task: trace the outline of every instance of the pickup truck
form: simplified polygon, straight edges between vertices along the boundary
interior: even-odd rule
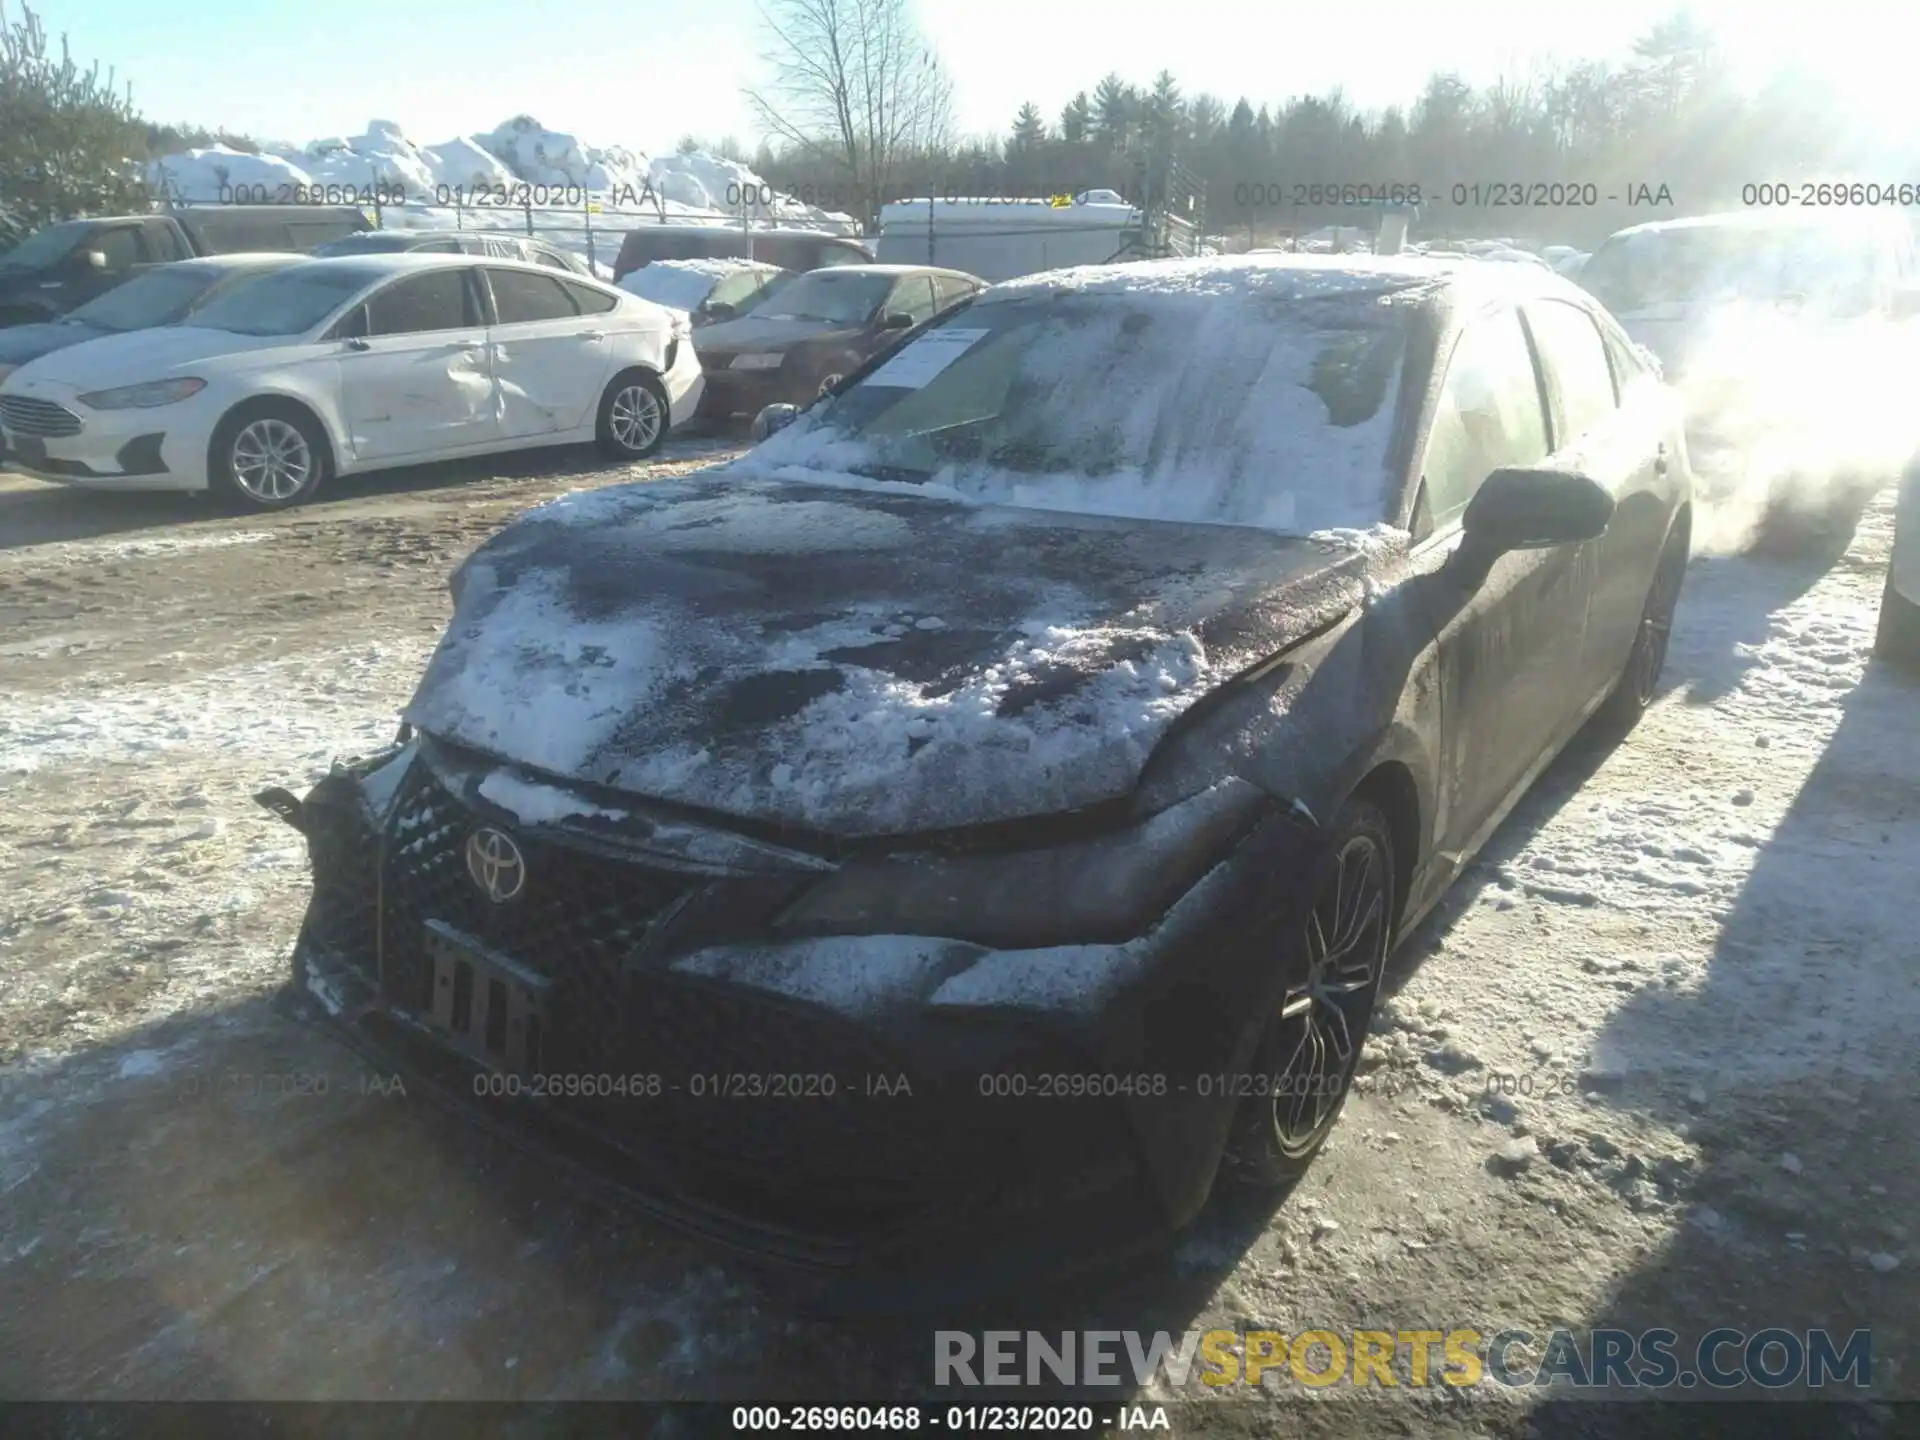
[[[177,209],[167,213],[77,219],[49,225],[0,255],[0,327],[49,321],[93,300],[151,266],[189,258],[244,252],[309,253],[326,243],[375,227],[363,211],[353,206],[269,205],[220,205]]]

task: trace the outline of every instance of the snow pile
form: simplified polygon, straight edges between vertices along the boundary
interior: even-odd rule
[[[244,185],[251,199],[292,200],[294,186],[399,190],[414,204],[446,203],[452,194],[528,185],[559,193],[537,202],[579,210],[571,191],[593,196],[605,207],[688,223],[732,221],[745,217],[853,234],[850,217],[807,205],[779,193],[743,164],[696,152],[655,158],[621,146],[592,146],[573,134],[548,130],[532,117],[520,115],[483,134],[461,136],[437,145],[418,144],[394,122],[374,119],[358,137],[324,137],[302,146],[270,146],[259,156],[218,145],[171,154],[150,163],[147,177],[156,190],[177,202],[217,203]]]
[[[313,184],[311,173],[280,154],[252,154],[218,144],[161,157],[150,164],[147,178],[154,191],[176,201],[216,201],[244,188],[246,194],[257,194],[261,186],[269,196],[276,196],[293,186]]]
[[[652,178],[646,156],[622,147],[599,148],[587,145],[570,133],[549,131],[530,116],[522,115],[503,123],[487,136],[473,137],[484,150],[499,158],[517,179],[535,185],[574,187],[596,192],[642,190]]]
[[[679,311],[692,311],[704,302],[718,282],[733,274],[758,268],[755,263],[745,259],[722,258],[714,259],[658,260],[629,273],[619,282],[620,288],[656,304]]]

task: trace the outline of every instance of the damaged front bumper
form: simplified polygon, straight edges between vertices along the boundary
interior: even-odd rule
[[[411,742],[328,776],[302,801],[280,790],[260,797],[307,836],[315,889],[296,949],[289,1001],[298,1013],[328,1023],[369,1061],[617,1190],[656,1217],[773,1265],[826,1305],[887,1308],[992,1289],[1171,1234],[1205,1203],[1233,1113],[1225,1076],[1245,1067],[1297,958],[1274,938],[1295,933],[1292,876],[1304,875],[1315,833],[1309,816],[1275,806],[1144,935],[1121,943],[1008,950],[932,936],[782,937],[772,920],[835,867],[819,857],[674,821],[642,834],[525,822],[491,804],[433,742]],[[488,898],[511,887],[487,866],[493,836],[512,839],[520,886],[504,903]]]

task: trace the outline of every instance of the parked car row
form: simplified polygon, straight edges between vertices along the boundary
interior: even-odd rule
[[[598,280],[527,261],[406,252],[303,260],[274,266],[156,328],[110,334],[44,353],[0,381],[0,425],[10,466],[44,478],[109,489],[209,490],[242,507],[273,510],[302,502],[332,475],[536,446],[592,441],[617,460],[644,459],[697,408],[704,384],[685,319]],[[171,278],[157,271],[146,279],[151,290]]]
[[[317,255],[243,255],[187,261],[151,269],[59,320],[0,332],[0,432],[9,466],[46,479],[105,489],[209,490],[234,505],[274,509],[304,502],[329,476],[518,448],[594,440],[615,460],[643,459],[695,413],[717,416],[813,397],[941,311],[974,294],[983,283],[957,272],[865,265],[799,275],[750,262],[661,262],[628,276],[623,288],[594,281],[558,252],[512,237],[377,231],[330,243]],[[643,297],[650,291],[692,306],[665,306]]]

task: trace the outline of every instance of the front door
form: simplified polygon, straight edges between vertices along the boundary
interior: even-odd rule
[[[1442,688],[1442,745],[1436,830],[1441,856],[1453,864],[1479,844],[1521,786],[1537,774],[1579,702],[1575,693],[1589,585],[1581,546],[1511,552],[1498,560],[1479,584],[1449,584],[1445,573],[1431,573],[1421,589],[1435,610]],[[1425,445],[1415,529],[1416,554],[1430,571],[1461,542],[1461,513],[1488,475],[1498,468],[1536,465],[1547,457],[1551,445],[1542,384],[1529,340],[1512,305],[1502,303],[1469,320],[1452,353]]]
[[[376,292],[360,310],[359,334],[343,340],[340,358],[342,413],[355,456],[366,462],[452,453],[496,438],[499,434],[486,332],[470,268],[450,266],[407,276]]]

